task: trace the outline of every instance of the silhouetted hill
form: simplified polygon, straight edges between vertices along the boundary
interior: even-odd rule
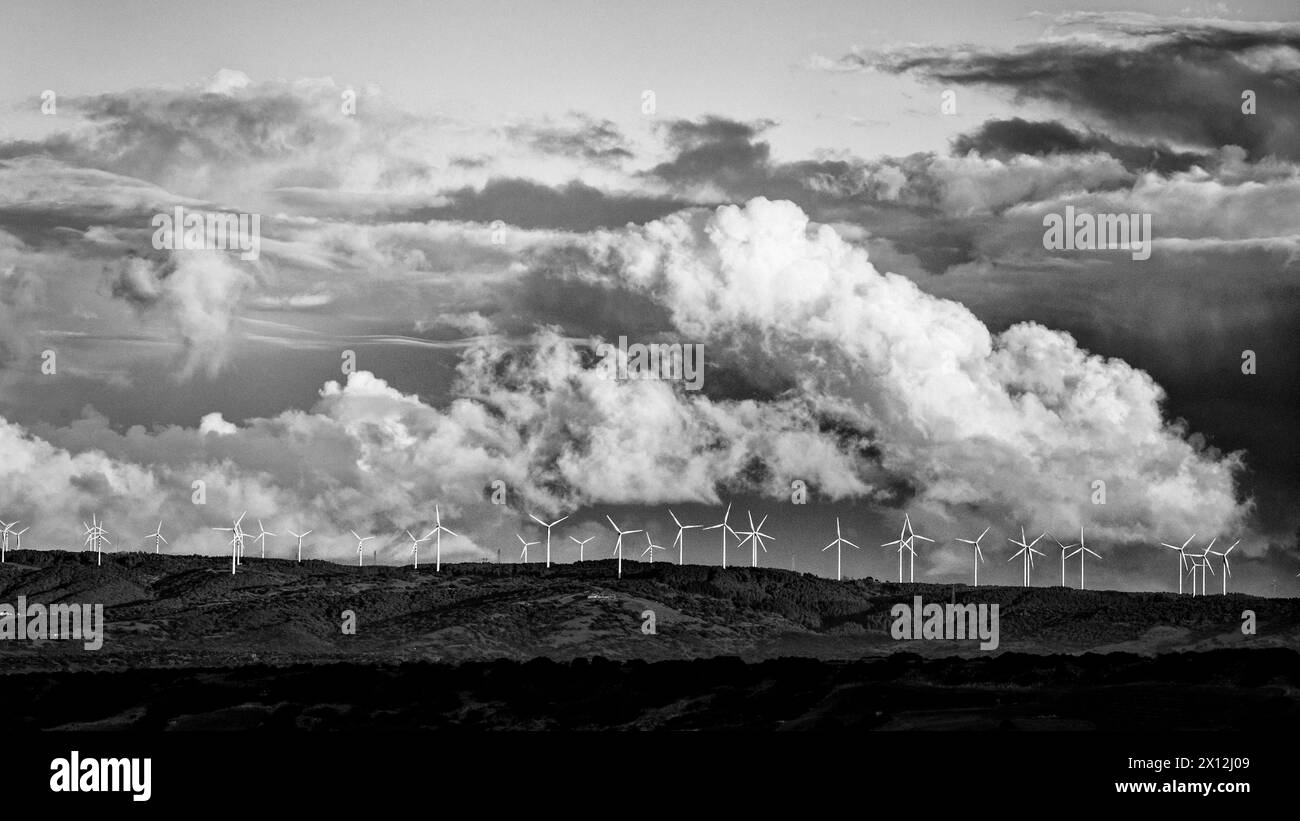
[[[896,641],[889,635],[890,607],[920,594],[926,602],[999,604],[1000,653],[1071,654],[1123,651],[1140,655],[1232,648],[1300,647],[1300,600],[1072,590],[1053,587],[958,587],[859,580],[841,582],[783,570],[624,562],[623,579],[616,578],[613,560],[557,565],[444,564],[439,574],[430,567],[350,566],[325,562],[247,558],[237,575],[229,574],[229,558],[122,553],[105,554],[101,568],[90,553],[14,551],[0,568],[0,603],[14,604],[20,594],[35,602],[103,603],[107,625],[103,649],[91,653],[75,641],[0,641],[0,663],[6,672],[151,667],[234,667],[256,663],[453,661],[603,658],[647,661],[735,656],[752,661],[777,658],[862,659],[907,652],[923,656],[988,655],[973,641]],[[1257,635],[1241,634],[1242,611],[1256,613]],[[342,633],[344,610],[356,614],[356,635]],[[656,633],[642,633],[643,611],[655,613]]]

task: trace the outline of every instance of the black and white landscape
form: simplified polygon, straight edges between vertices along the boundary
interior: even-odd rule
[[[1260,729],[1300,727],[1300,343],[1300,8],[1278,1],[1099,11],[1058,3],[592,3],[251,4],[40,3],[7,10],[0,48],[0,323],[0,726],[15,729]]]

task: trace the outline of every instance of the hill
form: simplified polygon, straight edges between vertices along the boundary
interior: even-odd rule
[[[350,566],[324,562],[249,558],[232,577],[227,558],[129,553],[105,554],[99,567],[90,554],[55,551],[15,551],[0,568],[0,601],[103,603],[106,624],[103,648],[90,652],[74,641],[0,641],[0,662],[5,672],[199,667],[228,668],[251,664],[444,662],[591,658],[656,661],[736,656],[748,661],[793,657],[838,660],[874,659],[903,651],[927,658],[1015,653],[1058,654],[1125,652],[1141,656],[1226,649],[1294,648],[1300,645],[1300,600],[1075,590],[1056,587],[943,586],[860,580],[842,582],[783,570],[624,562],[623,579],[617,579],[613,560],[557,565],[444,564],[439,574],[430,567]],[[890,635],[890,607],[920,594],[925,602],[998,604],[1000,641],[996,651],[981,651],[975,641],[895,641]],[[1242,635],[1242,612],[1256,613],[1257,635]],[[344,610],[355,614],[355,635],[343,633]],[[654,612],[655,633],[643,632],[644,612]]]

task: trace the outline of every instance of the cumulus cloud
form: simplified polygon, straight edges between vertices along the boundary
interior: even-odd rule
[[[1088,354],[1067,334],[1026,322],[994,335],[963,305],[929,296],[904,277],[876,272],[863,251],[846,244],[830,227],[813,225],[794,204],[757,199],[744,206],[680,214],[639,228],[592,239],[593,277],[612,275],[664,302],[682,336],[727,349],[750,347],[766,353],[767,364],[796,384],[815,410],[837,407],[861,430],[876,430],[882,465],[917,486],[919,500],[950,509],[968,507],[1001,510],[1031,522],[1088,521],[1116,537],[1151,536],[1195,521],[1212,533],[1236,527],[1246,510],[1236,497],[1234,482],[1242,457],[1206,449],[1162,413],[1163,391],[1148,375],[1122,362]],[[1101,512],[1090,503],[1090,483],[1097,478],[1112,486],[1112,502]]]

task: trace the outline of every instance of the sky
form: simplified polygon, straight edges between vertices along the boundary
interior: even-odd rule
[[[354,560],[352,531],[374,534],[379,561],[409,562],[407,531],[428,531],[435,503],[459,536],[442,544],[450,560],[518,558],[516,534],[538,538],[530,516],[569,517],[552,546],[559,561],[576,558],[575,534],[602,556],[613,547],[606,515],[672,544],[671,509],[684,521],[715,524],[728,504],[745,527],[749,510],[775,538],[759,564],[834,575],[834,519],[860,548],[844,555],[845,575],[896,578],[898,558],[879,545],[896,538],[904,512],[934,542],[917,555],[918,581],[968,582],[971,556],[958,542],[990,527],[981,581],[1019,582],[1007,538],[1050,531],[1034,580],[1055,579],[1060,542],[1086,541],[1104,557],[1087,571],[1090,587],[1176,589],[1177,556],[1158,544],[1232,545],[1233,590],[1293,595],[1300,564],[1297,326],[1300,225],[1300,12],[1285,3],[1149,4],[1140,11],[1062,3],[556,3],[200,4],[56,3],[10,9],[0,46],[0,422],[0,517],[32,525],[23,546],[79,547],[82,520],[102,514],[121,549],[139,545],[163,518],[173,551],[222,554],[217,528],[244,510],[278,533],[313,528],[313,556]],[[704,385],[603,379],[592,351],[618,340],[704,345]],[[259,215],[261,254],[156,247],[152,219],[175,208]],[[1150,215],[1152,255],[1045,248],[1044,218],[1064,211]],[[687,561],[718,562],[718,532],[688,532]]]

